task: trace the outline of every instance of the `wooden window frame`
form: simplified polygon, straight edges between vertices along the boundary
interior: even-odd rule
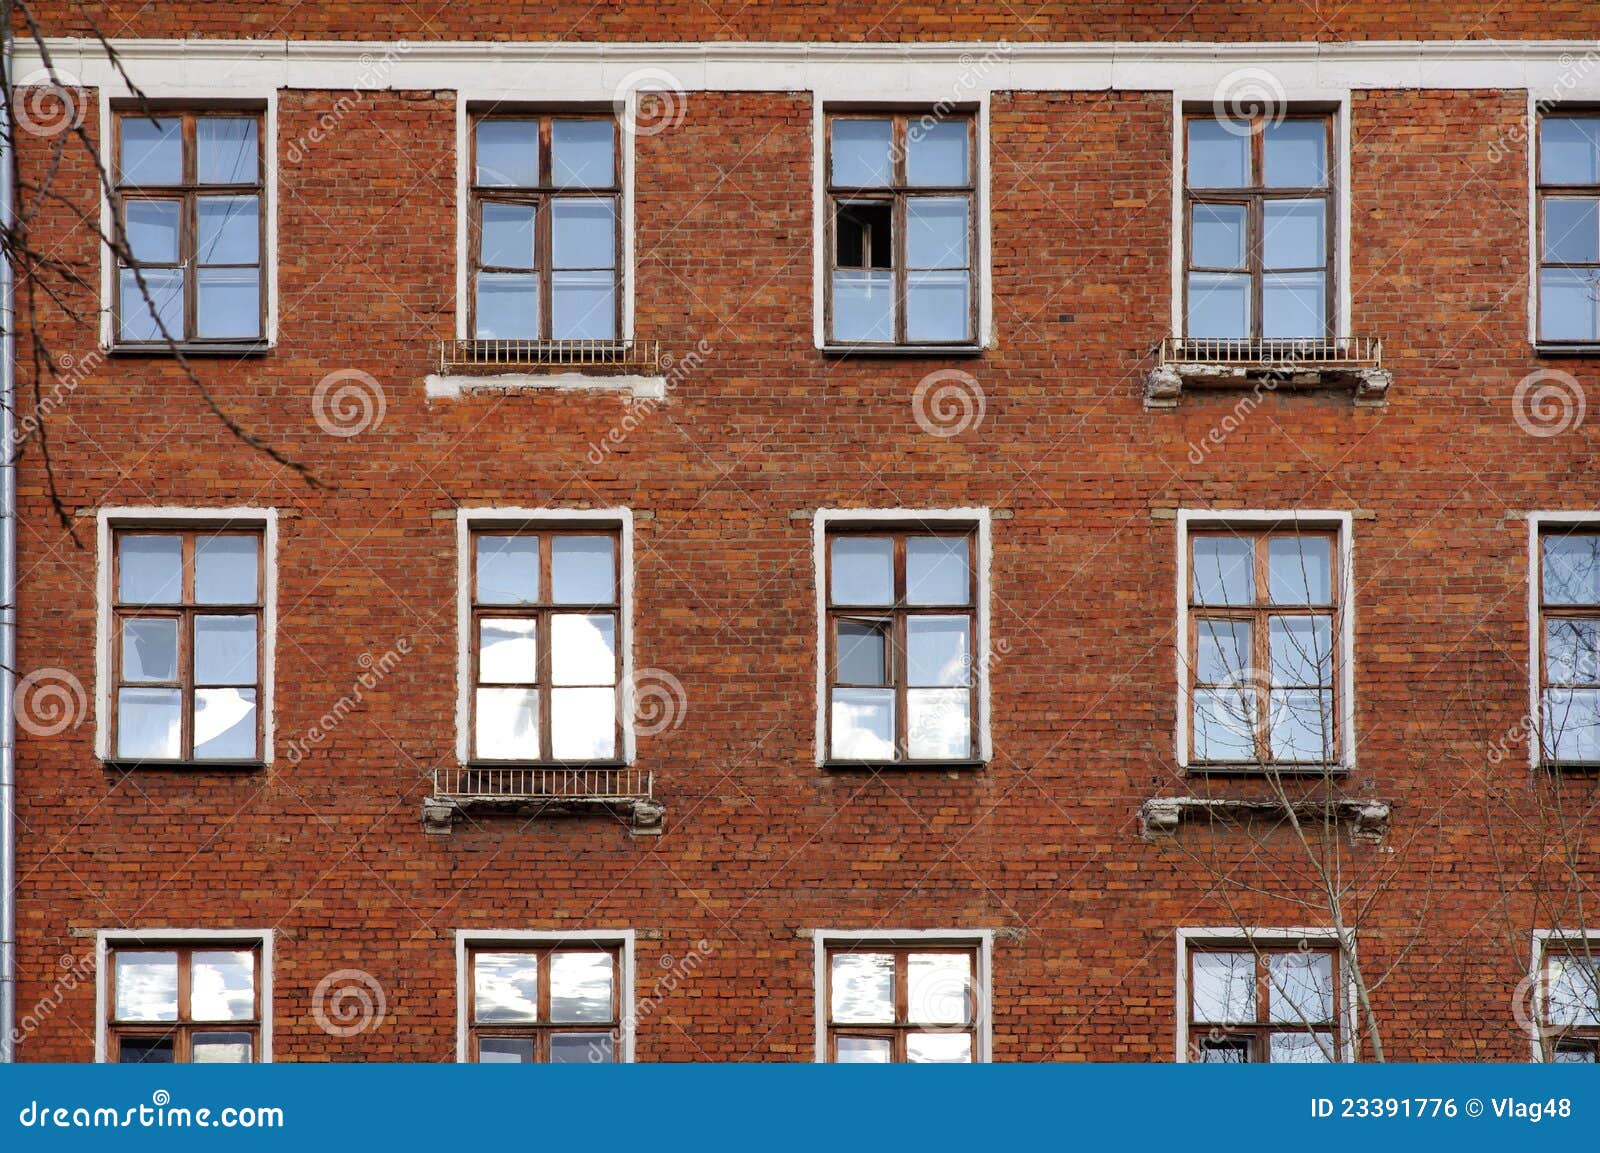
[[[909,125],[935,114],[931,108],[848,108],[824,111],[823,181],[825,209],[824,232],[824,323],[825,345],[849,349],[975,347],[979,344],[980,302],[979,265],[979,205],[977,174],[979,125],[976,113],[966,108],[937,115],[938,122],[963,121],[967,128],[967,181],[959,185],[910,185],[907,175]],[[968,301],[967,331],[964,337],[913,341],[907,336],[907,305],[909,273],[906,240],[907,201],[917,197],[953,198],[964,197],[967,201],[967,275]],[[834,273],[840,271],[837,261],[838,214],[841,207],[865,204],[889,204],[893,222],[893,248],[891,268],[894,286],[895,329],[893,339],[885,341],[852,341],[835,337]],[[892,121],[891,161],[894,168],[890,184],[882,186],[851,186],[832,183],[833,127],[840,120]]]
[[[614,223],[613,252],[613,337],[592,339],[601,343],[624,342],[624,251],[622,126],[612,108],[522,108],[504,105],[489,109],[468,111],[468,237],[467,330],[471,340],[502,339],[477,336],[477,285],[479,273],[509,272],[535,275],[538,280],[537,336],[511,339],[509,343],[536,344],[592,343],[591,338],[557,338],[552,335],[554,263],[553,256],[552,203],[558,199],[612,200]],[[485,121],[537,122],[539,134],[539,186],[483,185],[477,184],[477,126]],[[552,124],[561,121],[605,121],[612,126],[612,184],[594,187],[554,186],[552,179]],[[519,204],[535,208],[535,250],[532,270],[481,264],[482,206],[487,203]]]
[[[1251,329],[1244,337],[1215,339],[1248,342],[1325,343],[1336,339],[1338,315],[1338,214],[1339,210],[1337,110],[1318,106],[1296,107],[1285,114],[1270,116],[1257,112],[1227,120],[1248,119],[1252,184],[1239,188],[1190,188],[1188,171],[1190,123],[1222,120],[1208,104],[1206,110],[1184,109],[1181,124],[1183,210],[1182,227],[1183,260],[1182,299],[1183,333],[1190,336],[1190,273],[1219,273],[1250,276]],[[1263,304],[1265,275],[1270,271],[1273,275],[1315,272],[1317,268],[1276,268],[1268,270],[1264,267],[1265,203],[1271,200],[1313,200],[1323,200],[1325,228],[1324,247],[1324,324],[1322,334],[1306,337],[1263,337]],[[1265,128],[1268,123],[1286,120],[1322,121],[1324,125],[1324,164],[1327,177],[1325,185],[1303,189],[1265,185]],[[1223,269],[1196,265],[1193,260],[1192,228],[1195,204],[1241,205],[1245,206],[1245,268]]]
[[[480,1042],[485,1039],[525,1039],[533,1041],[535,1064],[550,1063],[551,1035],[563,1033],[604,1033],[612,1037],[612,1064],[625,1061],[622,1009],[625,972],[623,944],[587,941],[505,942],[481,940],[467,943],[465,977],[466,1062],[479,1063]],[[550,1020],[552,955],[573,953],[607,954],[612,960],[611,1016],[604,1022],[554,1022]],[[538,965],[536,1021],[526,1023],[477,1021],[476,957],[481,954],[514,954],[535,956]]]
[[[195,1033],[247,1033],[251,1037],[251,1064],[262,1063],[264,954],[262,941],[252,938],[209,940],[119,940],[106,946],[105,1056],[108,1063],[120,1063],[121,1044],[127,1039],[173,1039],[173,1064],[190,1064]],[[196,1021],[191,1015],[192,970],[194,953],[247,951],[253,959],[253,1011],[249,1021]],[[118,953],[173,953],[177,956],[178,993],[177,1020],[164,1022],[122,1021],[116,1017]]]
[[[1600,601],[1590,604],[1564,604],[1547,602],[1545,587],[1545,541],[1556,537],[1571,536],[1600,537],[1600,522],[1540,525],[1537,532],[1534,561],[1535,599],[1537,614],[1534,642],[1537,655],[1536,681],[1537,685],[1537,736],[1536,765],[1561,770],[1600,770],[1600,761],[1557,758],[1554,754],[1554,742],[1547,742],[1546,719],[1546,698],[1549,691],[1600,691],[1600,669],[1593,683],[1571,682],[1552,683],[1549,678],[1547,622],[1553,619],[1590,620],[1600,623]]]
[[[614,521],[589,522],[565,520],[559,522],[500,524],[488,520],[470,525],[468,536],[469,553],[467,575],[470,606],[468,652],[468,719],[467,764],[486,768],[525,765],[568,767],[619,767],[626,764],[624,697],[624,657],[629,639],[624,635],[622,527]],[[553,686],[551,662],[551,618],[556,615],[602,615],[608,612],[614,619],[615,756],[608,758],[577,761],[557,760],[553,755],[552,688],[606,686]],[[534,760],[481,758],[477,753],[477,689],[497,687],[533,688],[538,694],[540,756]],[[479,602],[477,584],[478,541],[485,536],[533,537],[539,541],[539,600],[528,604],[484,604]],[[605,536],[612,541],[612,598],[609,602],[557,603],[553,600],[553,538]],[[535,619],[536,679],[532,684],[483,683],[480,678],[480,622],[498,618]]]
[[[1293,1032],[1330,1034],[1334,1062],[1344,1057],[1344,1036],[1342,998],[1344,974],[1340,949],[1334,942],[1320,943],[1315,947],[1304,947],[1302,942],[1275,944],[1248,941],[1209,940],[1202,943],[1191,942],[1185,952],[1186,1004],[1183,1009],[1187,1022],[1187,1062],[1204,1063],[1199,1055],[1208,1042],[1227,1047],[1243,1046],[1248,1055],[1246,1063],[1271,1063],[1270,1035]],[[1322,954],[1330,958],[1332,1017],[1328,1022],[1274,1022],[1270,1020],[1272,991],[1269,965],[1272,955]],[[1222,953],[1251,954],[1255,959],[1255,1020],[1251,1022],[1201,1022],[1195,1015],[1195,961],[1198,956]]]
[[[265,342],[268,304],[267,267],[268,263],[267,146],[265,109],[258,104],[169,105],[159,102],[132,105],[121,101],[112,104],[111,171],[118,236],[126,236],[126,205],[133,201],[176,201],[181,205],[177,264],[125,263],[120,252],[112,251],[112,347],[155,351],[171,346],[164,338],[136,342],[122,336],[123,303],[120,273],[127,268],[184,270],[183,331],[171,333],[171,344],[203,350],[210,348],[225,350]],[[253,264],[206,264],[206,268],[255,269],[257,280],[257,332],[251,336],[205,337],[198,335],[198,202],[203,196],[256,196],[258,222],[257,261]],[[176,185],[124,185],[122,178],[122,125],[125,120],[167,120],[181,120],[182,180]],[[196,121],[202,119],[250,119],[256,123],[257,149],[256,179],[252,182],[216,184],[199,181]]]
[[[842,1037],[890,1040],[892,1064],[906,1063],[907,1037],[912,1033],[964,1034],[969,1036],[971,1063],[983,1062],[981,1043],[983,993],[979,984],[982,972],[980,943],[968,940],[942,942],[935,940],[908,943],[865,939],[825,943],[822,954],[823,1009],[826,1015],[824,1026],[827,1063],[837,1063],[837,1042]],[[882,1024],[835,1023],[833,1019],[833,958],[839,954],[893,954],[895,961],[895,1022]],[[909,957],[916,954],[959,954],[965,954],[969,960],[970,1019],[965,1026],[909,1022]]]
[[[266,622],[266,530],[262,525],[176,521],[171,523],[116,524],[111,527],[110,608],[110,719],[107,761],[140,765],[180,765],[204,768],[245,765],[258,766],[264,762]],[[255,621],[256,656],[254,685],[197,686],[201,688],[252,688],[255,693],[255,753],[249,758],[197,758],[194,754],[194,719],[196,692],[193,664],[195,618],[202,616],[252,616]],[[119,748],[120,692],[124,688],[179,689],[181,696],[179,757],[156,758],[121,755]],[[195,552],[198,539],[227,536],[248,537],[256,541],[256,594],[254,602],[202,604],[195,600]],[[164,604],[124,603],[120,598],[121,543],[125,538],[143,536],[180,538],[181,578],[180,602]],[[176,682],[123,681],[123,625],[130,619],[175,619],[178,623],[178,666]]]
[[[1543,334],[1544,297],[1542,291],[1544,269],[1588,269],[1593,275],[1592,283],[1600,284],[1600,254],[1594,262],[1576,263],[1545,260],[1545,206],[1548,199],[1600,199],[1600,184],[1572,184],[1546,183],[1542,171],[1542,126],[1547,119],[1600,120],[1600,105],[1575,105],[1539,112],[1533,141],[1534,223],[1535,290],[1538,302],[1534,319],[1534,343],[1538,345],[1561,346],[1569,345],[1592,349],[1600,346],[1600,337],[1589,339],[1566,337],[1545,338]]]
[[[1541,1019],[1539,1023],[1539,1047],[1543,1061],[1554,1062],[1559,1052],[1570,1051],[1589,1054],[1591,1060],[1600,1062],[1600,1025],[1559,1026],[1550,1022],[1550,960],[1557,957],[1581,957],[1594,967],[1600,981],[1600,940],[1578,936],[1559,936],[1545,939],[1539,952],[1538,988]]]
[[[1227,526],[1213,523],[1190,528],[1185,541],[1187,585],[1182,594],[1187,598],[1185,650],[1186,706],[1190,712],[1187,734],[1186,762],[1191,771],[1212,772],[1278,770],[1293,772],[1323,772],[1344,766],[1343,635],[1346,591],[1341,578],[1341,533],[1337,527],[1261,524]],[[1270,659],[1270,617],[1325,617],[1329,618],[1330,652],[1331,731],[1326,759],[1318,761],[1277,760],[1271,756]],[[1199,642],[1202,623],[1214,620],[1245,621],[1251,626],[1251,661],[1245,672],[1256,699],[1255,760],[1241,761],[1202,759],[1197,754],[1197,726],[1193,718],[1197,692],[1224,687],[1199,680]],[[1329,541],[1330,599],[1329,605],[1279,605],[1270,600],[1270,572],[1268,540],[1275,537],[1321,538]],[[1215,538],[1251,540],[1254,593],[1252,603],[1235,605],[1201,603],[1195,594],[1195,541]],[[1321,686],[1280,686],[1287,691],[1323,691]]]
[[[912,766],[969,765],[981,762],[980,686],[977,671],[979,632],[979,527],[975,524],[934,524],[920,525],[848,521],[826,525],[824,537],[823,569],[826,641],[823,709],[826,765],[892,764]],[[907,651],[907,618],[911,616],[960,616],[968,620],[969,751],[965,758],[912,758],[909,754]],[[834,689],[861,687],[894,690],[894,756],[891,762],[845,758],[834,754],[832,714]],[[968,600],[966,605],[910,605],[906,599],[906,540],[913,537],[961,538],[967,540]],[[834,542],[842,537],[890,538],[893,543],[893,604],[880,606],[838,604],[833,600],[832,563]],[[886,628],[886,677],[883,685],[867,686],[838,682],[838,628],[841,621],[859,621]]]

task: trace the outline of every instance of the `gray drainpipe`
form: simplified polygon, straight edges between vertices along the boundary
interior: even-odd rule
[[[0,259],[0,454],[0,593],[0,1064],[15,1061],[16,981],[15,733],[14,698],[16,647],[16,497],[13,269],[10,259]],[[5,108],[5,141],[0,143],[0,226],[10,229],[14,215],[11,148],[3,146],[14,139],[15,122],[10,105]],[[7,19],[1,36],[0,64],[8,81],[13,80],[14,46],[10,3],[3,5]]]

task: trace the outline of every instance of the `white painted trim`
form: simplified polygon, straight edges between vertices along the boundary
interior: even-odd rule
[[[473,995],[468,963],[469,948],[501,945],[526,947],[566,944],[598,945],[620,947],[622,964],[621,987],[618,991],[621,1061],[629,1064],[635,1060],[636,1013],[635,1006],[635,930],[479,930],[457,929],[455,933],[456,983],[456,1063],[469,1063],[469,1006]],[[540,980],[548,979],[547,972],[541,972]]]
[[[101,761],[110,758],[111,691],[112,600],[112,530],[117,527],[159,527],[162,522],[185,521],[216,523],[219,528],[229,523],[257,525],[262,531],[264,593],[261,682],[262,758],[269,767],[273,761],[276,633],[278,598],[278,509],[243,506],[209,507],[130,506],[103,508],[97,512],[95,751]]]
[[[1278,928],[1243,928],[1235,926],[1204,928],[1178,928],[1176,934],[1175,1062],[1188,1064],[1189,991],[1188,986],[1189,954],[1193,946],[1214,946],[1223,948],[1235,943],[1269,945],[1302,940],[1336,947],[1340,946],[1340,935],[1336,929],[1300,927]],[[1343,1062],[1356,1062],[1355,1028],[1359,1021],[1356,982],[1350,974],[1344,952],[1354,955],[1356,951],[1356,933],[1348,928],[1344,934],[1345,949],[1341,951],[1340,968],[1345,975],[1344,994],[1340,1008],[1340,1057]]]
[[[626,698],[625,687],[633,682],[633,617],[634,591],[633,514],[630,508],[616,507],[590,509],[567,508],[462,507],[456,509],[457,589],[457,666],[456,751],[459,762],[467,764],[470,752],[471,684],[471,533],[474,528],[524,524],[558,526],[567,521],[614,522],[620,531],[618,566],[622,660],[621,704],[622,760],[631,765],[636,757],[635,723],[632,711],[622,706]]]
[[[1540,631],[1541,627],[1540,596],[1540,539],[1545,526],[1600,526],[1600,510],[1579,510],[1575,511],[1534,511],[1527,514],[1529,531],[1528,542],[1527,590],[1528,622],[1528,754],[1530,771],[1539,769],[1543,737],[1543,711],[1540,696]]]
[[[1530,996],[1528,1002],[1531,1061],[1535,1063],[1544,1063],[1543,1037],[1545,1004],[1545,964],[1551,944],[1564,945],[1577,942],[1592,942],[1600,950],[1600,929],[1577,930],[1537,929],[1532,932],[1532,946],[1527,979]]]
[[[814,1063],[827,1063],[827,1025],[829,1009],[825,999],[827,984],[824,977],[828,947],[845,944],[916,946],[954,945],[964,947],[977,946],[976,999],[977,1063],[992,1062],[992,977],[994,930],[937,930],[921,929],[916,930],[815,930],[813,936],[814,1031]]]
[[[451,400],[475,393],[505,393],[526,390],[544,390],[564,392],[624,392],[641,399],[665,400],[668,380],[664,375],[647,376],[633,375],[593,375],[575,372],[547,375],[511,373],[488,376],[457,374],[430,374],[425,377],[425,395],[428,399]]]
[[[109,972],[108,960],[112,949],[142,945],[202,945],[217,941],[253,941],[259,943],[261,956],[260,973],[261,1022],[260,1029],[260,1063],[272,1063],[273,1021],[273,963],[274,929],[143,929],[98,930],[96,934],[95,955],[96,1022],[94,1061],[102,1064],[107,1060],[109,1004],[107,983]]]
[[[976,606],[976,636],[971,656],[976,678],[976,706],[979,710],[977,759],[986,763],[992,758],[990,666],[990,603],[992,599],[992,511],[984,506],[943,509],[854,509],[832,508],[816,509],[813,518],[813,570],[816,605],[816,647],[815,651],[816,709],[813,763],[820,767],[827,762],[826,734],[828,701],[826,667],[828,649],[826,632],[827,608],[826,538],[828,526],[920,521],[932,524],[970,523],[977,529],[978,602]],[[914,769],[917,761],[901,762]]]
[[[1276,524],[1297,529],[1337,528],[1338,535],[1338,604],[1341,617],[1340,641],[1341,657],[1339,688],[1340,726],[1343,734],[1339,764],[1348,771],[1356,768],[1355,685],[1355,594],[1352,513],[1339,510],[1179,509],[1176,519],[1176,648],[1177,698],[1175,761],[1181,769],[1189,769],[1188,749],[1190,706],[1188,682],[1189,656],[1187,647],[1189,583],[1188,537],[1191,525],[1245,525],[1257,527]]]
[[[1539,206],[1537,188],[1537,136],[1539,128],[1539,100],[1531,90],[1527,95],[1527,110],[1524,124],[1527,173],[1526,177],[1529,212],[1527,237],[1529,289],[1528,294],[1528,338],[1531,347],[1538,344],[1539,293],[1540,292],[1538,239],[1539,235],[1538,216]]]

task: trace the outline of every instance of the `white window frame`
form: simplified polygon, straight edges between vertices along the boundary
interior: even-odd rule
[[[1591,528],[1600,533],[1600,511],[1534,511],[1527,514],[1529,530],[1528,551],[1528,683],[1529,721],[1528,752],[1530,771],[1541,768],[1544,732],[1543,702],[1541,696],[1541,612],[1540,559],[1542,534],[1546,528]]]
[[[978,709],[978,745],[973,759],[986,764],[993,758],[992,746],[989,672],[992,547],[992,514],[987,506],[943,509],[817,509],[813,516],[813,570],[816,598],[816,711],[813,761],[818,768],[830,763],[827,735],[829,701],[827,683],[828,642],[827,629],[827,537],[830,526],[892,525],[920,522],[940,527],[968,525],[975,529],[978,554],[969,561],[977,566],[978,592],[975,606],[976,628],[972,652],[975,683],[974,707]],[[920,762],[904,759],[893,764],[915,770]]]
[[[259,1063],[272,1063],[273,1019],[272,981],[274,929],[183,929],[161,928],[102,930],[96,932],[95,955],[96,1022],[94,1062],[107,1062],[108,1036],[108,993],[109,962],[113,950],[147,945],[153,947],[183,945],[203,946],[215,942],[248,942],[260,949],[259,991],[261,1011]]]
[[[1347,771],[1356,769],[1355,689],[1355,585],[1353,563],[1353,515],[1346,510],[1179,509],[1176,520],[1177,557],[1176,570],[1176,638],[1177,703],[1175,754],[1177,767],[1184,770],[1204,770],[1208,763],[1189,759],[1190,712],[1188,630],[1189,600],[1189,538],[1191,525],[1202,529],[1230,526],[1258,530],[1276,526],[1289,530],[1337,530],[1338,539],[1337,574],[1340,585],[1336,602],[1340,616],[1339,723],[1341,742],[1337,767]]]
[[[1544,970],[1548,954],[1553,946],[1565,946],[1581,942],[1590,942],[1596,953],[1600,955],[1600,929],[1575,930],[1537,929],[1533,931],[1529,968],[1527,978],[1530,995],[1528,1005],[1533,1017],[1529,1023],[1531,1060],[1535,1063],[1546,1063],[1544,1050],[1545,1008],[1544,1000],[1545,994]]]
[[[619,948],[621,957],[621,988],[617,990],[620,1043],[618,1051],[619,1063],[632,1063],[635,1059],[636,1010],[634,996],[636,931],[632,929],[608,930],[498,930],[456,929],[455,936],[457,1005],[456,1063],[469,1063],[470,1011],[473,995],[470,961],[471,949],[484,947],[535,948],[565,945]],[[547,973],[541,971],[540,980],[548,979]]]
[[[247,526],[262,531],[263,606],[262,611],[261,678],[262,762],[269,766],[273,763],[275,662],[278,591],[278,509],[254,507],[127,507],[102,508],[97,514],[96,693],[95,750],[101,761],[117,760],[110,746],[111,721],[113,706],[112,660],[114,591],[112,587],[114,531],[126,528],[159,530],[164,521],[215,524],[217,528]]]
[[[1289,87],[1281,104],[1337,106],[1329,113],[1334,119],[1335,156],[1330,157],[1330,179],[1334,182],[1336,230],[1332,267],[1335,280],[1333,337],[1344,339],[1352,336],[1351,232],[1353,217],[1353,195],[1351,175],[1351,88]],[[1186,336],[1186,317],[1184,309],[1186,179],[1184,125],[1185,106],[1216,105],[1219,99],[1226,99],[1228,76],[1217,85],[1206,89],[1180,88],[1173,90],[1172,135],[1171,325],[1174,337]],[[1259,73],[1263,84],[1269,74],[1258,68],[1243,71]]]
[[[1340,1039],[1339,1056],[1341,1062],[1354,1063],[1357,1059],[1355,1028],[1358,1018],[1357,988],[1349,959],[1357,955],[1355,930],[1345,929],[1342,948],[1340,934],[1336,929],[1300,927],[1270,928],[1211,927],[1207,928],[1179,928],[1176,932],[1175,1058],[1176,1063],[1189,1063],[1189,958],[1192,951],[1281,947],[1287,942],[1304,941],[1339,953],[1339,970],[1343,977],[1343,995],[1334,998]]]
[[[828,1024],[830,1007],[827,1002],[827,958],[829,949],[844,946],[928,947],[934,949],[941,945],[976,949],[975,997],[977,1050],[974,1063],[992,1062],[992,962],[994,930],[919,929],[915,930],[814,930],[813,935],[814,1029],[814,1062],[828,1064]]]
[[[622,660],[619,704],[622,735],[621,760],[631,766],[636,758],[635,717],[628,701],[634,674],[633,645],[633,512],[624,506],[597,509],[488,507],[456,509],[457,583],[457,656],[456,753],[461,766],[470,763],[472,712],[472,592],[473,570],[472,537],[474,530],[548,525],[554,529],[571,522],[612,522],[619,531],[618,582]]]

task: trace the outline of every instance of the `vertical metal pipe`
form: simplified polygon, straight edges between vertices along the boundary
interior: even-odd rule
[[[15,343],[13,266],[9,257],[0,260],[0,454],[0,614],[0,1064],[15,1060],[16,983],[15,720],[13,705],[16,661],[16,530]],[[17,123],[9,100],[4,110],[4,140],[0,142],[0,226],[9,236],[14,220],[13,147]],[[4,16],[0,62],[6,79],[5,92],[12,92],[14,52],[12,4],[6,2],[0,9]]]

